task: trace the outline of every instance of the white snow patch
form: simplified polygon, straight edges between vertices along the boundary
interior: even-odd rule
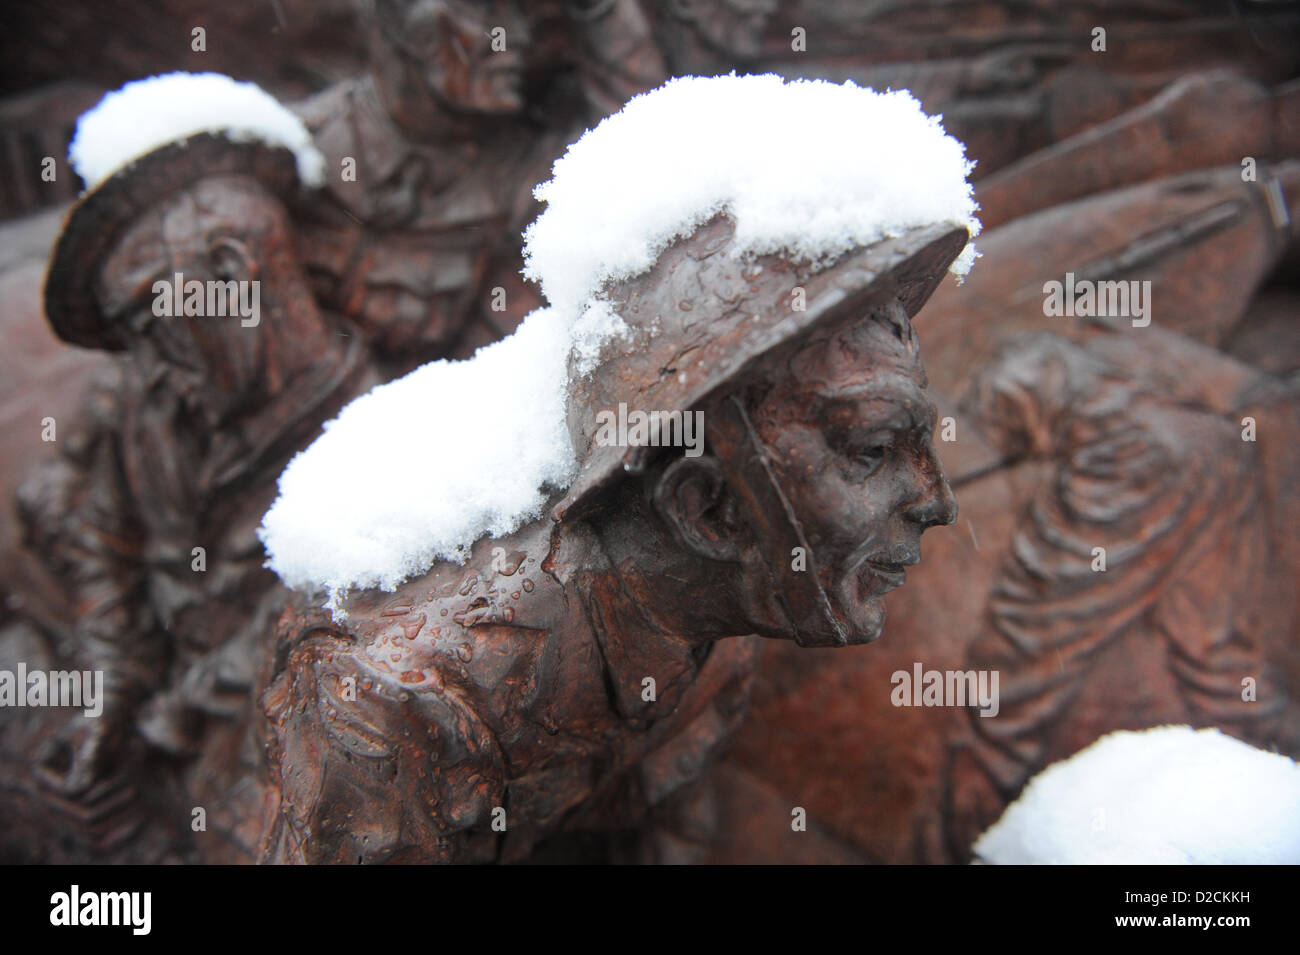
[[[1194,730],[1186,726],[1165,726],[1139,732],[1112,732],[1069,759],[1054,764],[1035,777],[997,823],[977,840],[973,853],[983,861],[1004,864],[1300,864],[1300,765],[1285,756],[1260,750],[1213,729]]]
[[[727,210],[737,222],[737,252],[758,254],[784,251],[803,261],[823,263],[851,249],[924,225],[947,222],[966,226],[974,237],[980,230],[963,144],[945,133],[940,118],[927,116],[909,91],[883,92],[820,80],[790,80],[771,74],[757,76],[683,77],[635,98],[576,142],[553,167],[553,178],[534,191],[548,207],[526,232],[526,275],[538,281],[551,305],[574,311],[605,283],[644,272],[674,239],[690,234],[716,213]],[[968,273],[976,253],[969,244],[951,268],[959,277]]]
[[[511,336],[480,349],[471,360],[430,362],[400,379],[377,387],[349,404],[309,448],[295,456],[280,477],[280,496],[264,518],[260,533],[274,569],[290,587],[328,591],[333,609],[350,587],[391,589],[441,559],[464,562],[469,545],[485,533],[500,537],[539,515],[545,499],[542,485],[567,486],[574,476],[573,453],[565,423],[563,371],[568,342],[564,321],[554,310],[540,309],[531,313]]]
[[[630,333],[629,327],[606,301],[594,300],[586,306],[581,316],[573,325],[570,332],[573,355],[578,376],[587,376],[599,365],[601,352],[605,345]]]
[[[324,435],[292,461],[280,479],[280,497],[265,517],[261,533],[272,567],[288,585],[304,590],[327,590],[336,615],[345,592],[354,587],[391,589],[441,559],[463,561],[475,539],[509,533],[540,514],[546,485],[564,490],[577,472],[564,407],[570,354],[578,376],[594,370],[603,348],[628,327],[600,295],[604,284],[648,270],[668,243],[725,210],[735,219],[741,252],[780,252],[821,265],[853,247],[935,222],[954,222],[979,232],[963,148],[905,92],[877,93],[854,85],[737,76],[678,79],[635,99],[572,146],[535,195],[549,205],[526,235],[527,273],[541,282],[551,307],[531,314],[514,334],[463,362],[434,362],[355,401],[328,425]],[[964,275],[976,253],[968,245],[953,270]]]
[[[127,83],[119,90],[109,93],[93,108],[80,117],[67,157],[90,190],[121,168],[162,146],[205,132],[223,134],[235,141],[259,141],[289,149],[295,156],[299,177],[306,186],[319,186],[324,182],[325,160],[301,120],[264,90],[250,82],[238,82],[224,74],[174,72]]]

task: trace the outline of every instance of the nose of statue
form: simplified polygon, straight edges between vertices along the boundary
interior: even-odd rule
[[[942,466],[931,448],[928,454],[927,466],[921,482],[924,489],[916,500],[906,508],[906,518],[926,528],[937,525],[953,525],[957,518],[957,504],[953,493],[944,475]]]

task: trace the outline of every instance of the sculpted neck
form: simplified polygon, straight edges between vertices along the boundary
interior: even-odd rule
[[[615,507],[595,517],[590,523],[607,563],[596,572],[591,592],[596,600],[611,605],[603,609],[605,619],[615,616],[622,631],[617,638],[629,641],[648,640],[668,635],[696,644],[753,632],[732,590],[733,568],[688,553],[641,504],[634,507]]]

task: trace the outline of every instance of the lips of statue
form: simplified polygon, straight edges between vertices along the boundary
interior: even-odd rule
[[[919,365],[892,363],[818,385],[768,415],[768,420],[785,420],[785,426],[769,435],[772,463],[802,527],[833,614],[845,625],[851,643],[866,643],[880,637],[885,619],[884,595],[905,583],[905,569],[921,560],[920,536],[928,527],[955,521],[956,505],[930,441],[937,410],[924,392],[924,379]]]

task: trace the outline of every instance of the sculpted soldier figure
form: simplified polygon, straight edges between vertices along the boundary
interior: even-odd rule
[[[581,55],[581,79],[596,100],[594,118],[578,104],[548,104],[546,126],[524,112],[523,80],[530,40],[529,22],[516,2],[363,0],[357,9],[371,46],[370,73],[336,85],[296,107],[328,162],[325,192],[299,215],[299,253],[321,303],[354,321],[395,375],[436,357],[463,357],[510,332],[524,315],[539,304],[536,292],[520,280],[520,233],[536,210],[530,191],[586,122],[620,106],[628,97],[661,81],[664,71],[643,16],[633,2],[567,5]]]
[[[243,725],[257,637],[269,627],[267,596],[279,584],[266,568],[255,530],[285,463],[345,401],[373,383],[358,339],[339,335],[341,323],[319,312],[293,255],[285,202],[299,190],[294,156],[287,149],[203,134],[152,151],[95,187],[73,209],[53,255],[46,282],[46,313],[57,334],[68,343],[123,355],[79,419],[60,426],[58,459],[29,476],[19,495],[30,547],[64,581],[78,617],[74,637],[76,666],[104,671],[107,700],[102,718],[68,720],[32,754],[41,784],[86,822],[94,848],[107,849],[141,820],[133,801],[148,773],[140,767],[144,744],[173,756],[193,756],[206,741],[231,762],[234,779],[248,774],[235,730],[215,743],[205,732],[208,718]],[[177,300],[195,305],[173,315]],[[226,803],[233,817],[248,809]]]
[[[613,286],[608,301],[628,324],[628,337],[609,347],[591,375],[572,377],[566,415],[580,470],[567,491],[551,497],[551,517],[475,545],[465,567],[443,562],[388,594],[368,590],[345,601],[346,625],[317,610],[291,609],[283,617],[263,696],[275,799],[262,856],[267,861],[510,861],[573,851],[566,839],[581,831],[631,826],[649,811],[648,858],[682,861],[708,836],[708,803],[687,788],[739,722],[755,657],[754,633],[813,647],[874,641],[884,625],[883,597],[919,559],[922,532],[955,521],[955,505],[930,441],[935,417],[910,320],[968,240],[965,228],[931,225],[851,252],[820,272],[773,254],[748,265],[729,255],[735,223],[722,214],[662,253],[652,270]],[[612,446],[595,441],[599,411],[620,405],[704,413],[705,453],[686,457],[680,449]],[[807,310],[790,309],[791,288],[806,290]]]

